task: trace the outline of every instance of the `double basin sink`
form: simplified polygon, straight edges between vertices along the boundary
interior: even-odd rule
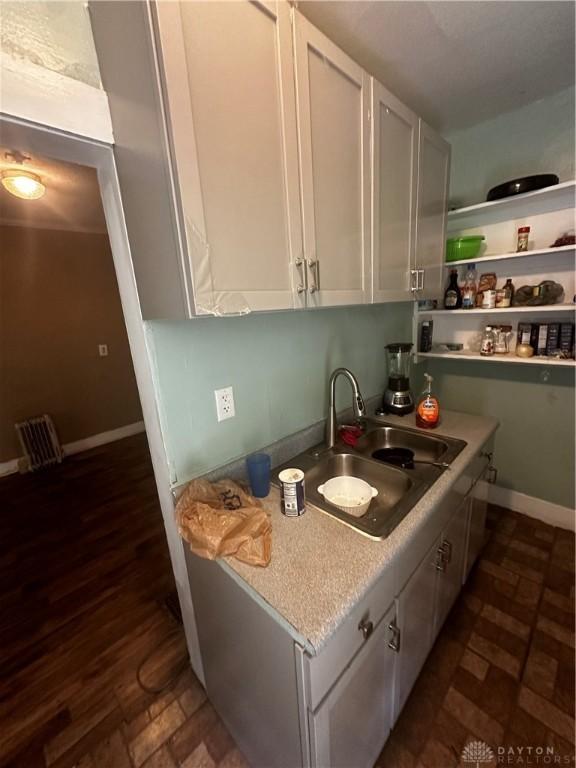
[[[371,538],[379,540],[387,537],[435,482],[451,463],[467,444],[463,441],[451,438],[428,435],[416,430],[389,425],[372,419],[366,419],[365,431],[353,447],[339,441],[329,450],[323,445],[317,446],[297,456],[278,469],[278,473],[288,467],[295,467],[304,471],[306,496],[308,502]],[[360,517],[353,516],[326,501],[317,488],[331,478],[342,475],[359,477],[377,489],[378,494],[372,501],[366,513]],[[383,449],[407,449],[413,453],[414,461],[412,468],[400,468],[375,458],[373,454]],[[419,462],[438,462],[438,466]]]

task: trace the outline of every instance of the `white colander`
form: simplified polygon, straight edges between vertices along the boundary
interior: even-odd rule
[[[366,482],[359,478],[351,476],[340,476],[331,478],[317,489],[320,494],[329,502],[335,506],[351,515],[359,517],[366,513],[372,500],[378,493],[377,489],[371,486]]]

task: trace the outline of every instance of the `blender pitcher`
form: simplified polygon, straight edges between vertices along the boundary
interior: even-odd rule
[[[392,343],[385,346],[387,359],[388,377],[388,385],[383,398],[383,411],[390,414],[403,415],[414,411],[414,400],[410,388],[409,378],[413,343]]]

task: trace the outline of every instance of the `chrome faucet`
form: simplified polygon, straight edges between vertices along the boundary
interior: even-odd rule
[[[329,388],[329,405],[325,437],[326,447],[330,449],[334,447],[338,431],[335,398],[335,393],[336,381],[339,375],[344,375],[350,382],[353,392],[353,409],[356,420],[361,421],[366,415],[366,411],[364,402],[356,378],[349,369],[340,367],[334,370],[330,377]]]

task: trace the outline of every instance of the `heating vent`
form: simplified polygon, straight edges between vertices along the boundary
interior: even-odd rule
[[[62,451],[51,416],[45,414],[16,424],[15,428],[25,457],[20,463],[20,472],[33,471],[62,461]]]

